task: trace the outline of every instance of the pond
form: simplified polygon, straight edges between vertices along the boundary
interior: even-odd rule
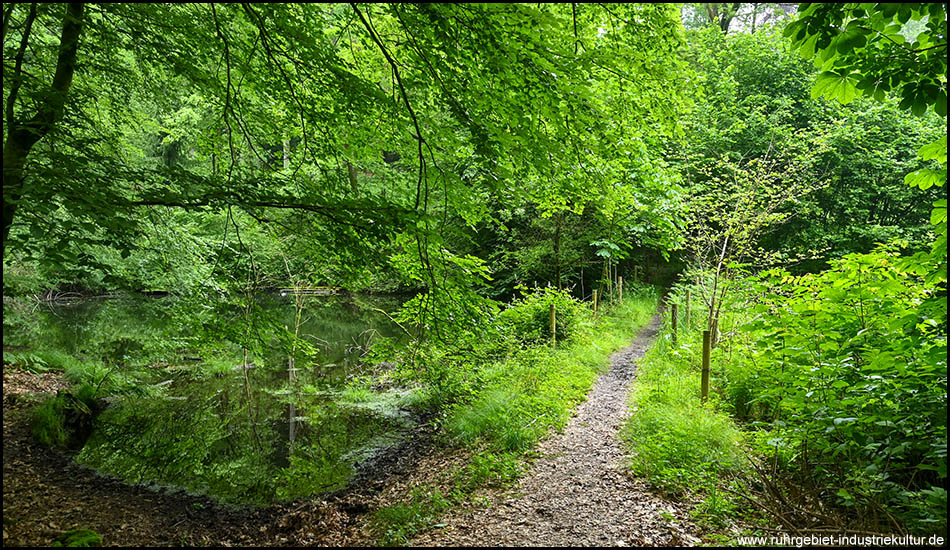
[[[4,354],[29,354],[42,363],[60,363],[70,381],[88,383],[107,396],[108,406],[95,418],[94,429],[77,456],[78,462],[130,482],[181,488],[238,504],[258,504],[304,497],[344,487],[358,467],[366,467],[377,452],[398,443],[415,422],[410,410],[416,396],[409,389],[378,384],[389,365],[370,355],[375,343],[386,342],[389,348],[398,349],[408,338],[386,313],[399,309],[401,298],[366,296],[282,296],[270,294],[256,296],[241,308],[231,304],[209,304],[177,298],[126,297],[113,299],[87,299],[65,304],[27,304],[4,300]],[[292,338],[300,306],[298,339]]]

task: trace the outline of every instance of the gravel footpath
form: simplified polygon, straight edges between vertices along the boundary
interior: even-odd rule
[[[627,401],[629,387],[636,374],[636,364],[653,342],[662,322],[658,313],[629,346],[612,355],[610,371],[601,376],[564,430],[539,444],[540,457],[517,485],[503,492],[484,493],[491,505],[478,509],[459,509],[451,511],[441,520],[440,527],[421,534],[412,544],[422,546],[616,546],[689,545],[698,543],[685,510],[651,492],[644,482],[625,472],[629,460],[619,440],[619,429],[631,413]]]

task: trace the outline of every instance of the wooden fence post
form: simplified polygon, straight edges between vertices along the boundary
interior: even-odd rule
[[[704,330],[703,333],[702,367],[701,378],[701,401],[706,402],[708,398],[709,388],[710,359],[711,347],[711,330]]]
[[[618,285],[619,301],[623,302],[623,279],[622,277],[618,277]]]
[[[593,311],[594,315],[596,315],[598,307],[598,293],[597,289],[592,291],[593,303]]]
[[[550,323],[551,331],[552,347],[556,347],[557,340],[556,335],[556,307],[553,302],[550,306]]]
[[[673,303],[672,306],[671,316],[672,326],[672,342],[674,348],[677,344],[678,320],[678,307],[677,303]]]

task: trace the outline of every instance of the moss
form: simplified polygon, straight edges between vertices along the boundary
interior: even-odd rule
[[[58,537],[50,545],[54,547],[97,547],[102,545],[102,537],[95,531],[87,529],[78,529],[69,531]]]

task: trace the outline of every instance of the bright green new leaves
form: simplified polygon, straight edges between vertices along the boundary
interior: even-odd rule
[[[936,161],[943,167],[939,169],[923,168],[910,173],[905,178],[905,182],[909,185],[918,187],[922,190],[927,189],[933,186],[943,186],[947,179],[947,172],[946,168],[947,160],[947,137],[945,136],[937,141],[922,147],[919,152],[920,158],[925,161]]]
[[[675,211],[665,190],[676,186],[675,176],[660,163],[652,144],[676,132],[683,100],[684,80],[677,52],[683,41],[678,9],[673,5],[443,4],[144,4],[90,4],[79,45],[75,82],[53,146],[37,145],[11,234],[11,251],[20,257],[43,257],[54,267],[91,262],[81,255],[96,247],[118,246],[124,259],[173,208],[222,216],[201,229],[210,245],[204,259],[214,266],[221,255],[249,267],[230,252],[261,223],[281,227],[282,239],[320,265],[312,272],[354,272],[348,267],[375,265],[400,234],[411,234],[424,254],[435,241],[456,251],[419,259],[433,272],[432,264],[463,257],[472,231],[497,222],[488,205],[497,200],[503,208],[529,206],[544,215],[603,209],[603,220],[626,219],[629,230],[610,237],[664,243],[676,239]],[[25,41],[33,54],[23,58],[27,78],[12,109],[19,114],[44,91],[35,83],[53,78],[57,36],[35,28],[57,28],[63,7],[40,5],[33,34],[24,31],[29,7],[10,4],[3,48],[8,67]],[[4,79],[4,91],[10,98],[12,79]],[[441,279],[429,276],[424,283],[434,287]]]
[[[921,169],[910,173],[905,176],[905,182],[909,185],[917,187],[922,190],[926,190],[933,186],[942,186],[946,180],[947,175],[946,170]]]
[[[929,161],[933,160],[945,165],[947,162],[947,137],[944,136],[936,142],[923,146],[920,150],[920,156],[925,161]]]
[[[947,97],[947,16],[945,3],[862,4],[844,3],[801,4],[798,19],[788,26],[785,33],[806,57],[810,57],[814,47],[819,54],[816,63],[827,71],[832,70],[841,77],[857,79],[856,89],[881,101],[889,91],[900,96],[900,107],[920,116],[930,108],[945,120]],[[922,190],[941,185],[946,181],[946,136],[920,149],[920,155],[924,160],[939,163],[939,168],[924,167],[906,175],[905,182]],[[929,258],[918,262],[936,266],[926,279],[934,285],[946,284],[946,241],[947,227],[944,213],[934,212],[930,221],[944,220],[933,224],[936,236]],[[831,86],[830,77],[825,76],[814,84],[821,94],[848,100],[850,94],[844,85]],[[929,297],[921,308],[935,307],[946,318],[946,299]],[[867,37],[867,44],[861,45],[855,34],[860,33]]]
[[[943,199],[934,203],[934,210],[932,211],[930,221],[932,225],[936,225],[947,222],[947,201]]]

